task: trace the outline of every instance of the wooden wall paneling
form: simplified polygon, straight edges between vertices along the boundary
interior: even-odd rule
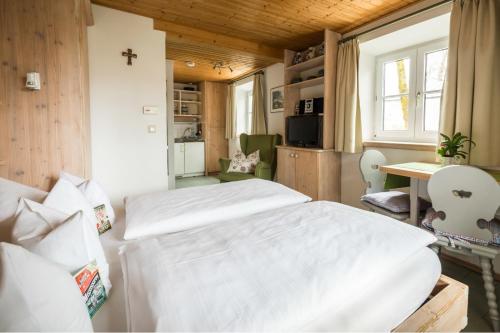
[[[324,107],[323,130],[323,149],[330,149],[334,147],[334,130],[335,126],[334,123],[335,119],[336,83],[337,59],[338,42],[342,35],[327,29],[324,31],[325,37],[325,51],[324,74]]]
[[[53,0],[22,0],[16,1],[0,0],[0,59],[1,67],[0,88],[0,159],[5,159],[7,165],[0,169],[0,174],[16,181],[47,190],[62,168],[82,176],[88,176],[90,172],[90,143],[88,113],[88,64],[86,27],[87,17],[85,12],[86,0],[61,1]],[[40,72],[41,82],[41,91],[32,91],[24,88],[26,72],[35,71]]]
[[[225,139],[225,117],[227,97],[227,84],[218,82],[204,81],[200,83],[200,88],[203,98],[203,122],[202,126],[205,134],[205,144],[206,174],[220,172],[219,158],[224,157],[228,157],[228,140]]]

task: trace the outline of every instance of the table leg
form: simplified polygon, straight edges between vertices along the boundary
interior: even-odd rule
[[[410,181],[410,222],[411,224],[416,226],[418,225],[419,207],[418,197],[419,187],[419,183],[420,183],[419,179],[415,178],[411,178]]]

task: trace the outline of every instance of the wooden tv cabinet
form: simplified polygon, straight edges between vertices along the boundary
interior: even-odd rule
[[[309,196],[314,200],[319,200],[340,201],[340,154],[334,152],[333,149],[313,149],[285,146],[277,146],[278,154],[277,181],[282,184]]]

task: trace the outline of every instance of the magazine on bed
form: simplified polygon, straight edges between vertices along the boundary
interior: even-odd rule
[[[96,263],[92,262],[81,269],[74,274],[73,275],[81,291],[83,300],[87,306],[90,317],[92,318],[99,309],[106,299],[106,294],[105,289],[100,277]]]
[[[97,206],[94,209],[97,220],[98,220],[97,227],[99,234],[100,235],[111,229],[111,224],[108,215],[106,211],[106,208],[104,204]]]

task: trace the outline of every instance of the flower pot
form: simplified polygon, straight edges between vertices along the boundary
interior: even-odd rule
[[[459,164],[459,161],[457,156],[452,157],[448,156],[444,156],[442,157],[441,158],[441,165],[446,166],[450,165],[454,165]]]

